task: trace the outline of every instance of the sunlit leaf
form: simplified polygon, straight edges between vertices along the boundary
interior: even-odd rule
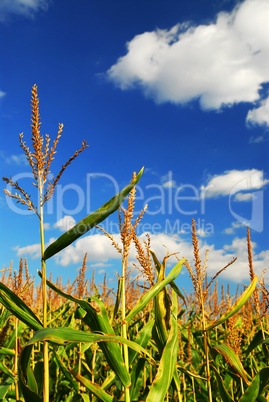
[[[178,347],[178,327],[177,322],[178,304],[176,291],[172,290],[172,294],[173,302],[172,307],[171,322],[170,329],[167,341],[162,354],[157,373],[153,382],[146,400],[148,402],[163,402],[166,394],[173,378],[176,368],[177,357]]]
[[[130,322],[134,316],[140,312],[147,305],[151,299],[155,297],[164,287],[177,277],[180,272],[182,268],[182,265],[185,260],[186,259],[181,259],[183,260],[179,261],[169,274],[164,280],[157,283],[145,294],[144,294],[135,306],[129,313],[125,319],[126,323]]]
[[[251,283],[248,287],[239,298],[228,310],[225,314],[224,314],[217,320],[213,323],[206,327],[206,331],[207,331],[221,324],[238,312],[243,306],[247,301],[254,291],[255,290],[258,279],[257,275],[255,277]]]
[[[239,376],[249,385],[249,381],[248,380],[247,375],[239,358],[235,353],[228,345],[224,344],[219,344],[221,345],[218,345],[213,348],[212,349],[222,354],[229,366],[233,368],[234,372]]]
[[[27,325],[33,330],[37,330],[43,327],[42,323],[30,308],[25,304],[21,298],[14,293],[6,286],[0,282],[0,301],[10,312]]]
[[[111,199],[100,208],[86,217],[77,224],[72,228],[60,236],[58,239],[48,246],[44,253],[43,259],[46,260],[50,258],[68,246],[91,229],[92,228],[100,223],[119,208],[122,203],[124,199],[132,189],[138,182],[143,172],[143,167],[134,180],[119,193]]]

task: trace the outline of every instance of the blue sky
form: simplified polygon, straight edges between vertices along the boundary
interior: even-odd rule
[[[239,259],[221,276],[235,284],[248,282],[246,223],[251,227],[255,271],[259,276],[269,263],[268,236],[268,220],[269,58],[269,4],[267,0],[230,1],[226,0],[138,0],[118,1],[67,0],[3,0],[0,5],[1,62],[0,73],[0,104],[1,134],[0,159],[2,176],[13,177],[35,198],[35,189],[31,185],[31,173],[19,145],[19,133],[23,132],[25,141],[30,145],[30,102],[32,85],[37,84],[40,101],[41,133],[56,137],[59,123],[65,124],[56,157],[51,167],[54,176],[85,139],[90,146],[66,170],[51,202],[47,205],[45,219],[45,240],[48,245],[66,230],[107,201],[130,181],[133,171],[137,172],[144,166],[145,170],[137,188],[136,214],[148,203],[148,208],[137,232],[142,240],[146,232],[151,233],[152,248],[160,259],[168,252],[178,252],[192,261],[191,233],[190,229],[192,217],[197,221],[202,260],[205,252],[209,248],[208,275],[212,276],[235,256]],[[10,200],[2,193],[0,200],[1,226],[1,266],[8,266],[13,259],[15,269],[21,257],[27,257],[31,275],[35,275],[40,263],[39,228],[38,218]],[[100,231],[94,229],[56,257],[47,262],[54,279],[61,274],[64,281],[75,278],[86,251],[88,255],[88,276],[96,268],[97,280],[102,280],[105,271],[114,287],[115,271],[120,272],[120,257]],[[102,226],[117,236],[118,215],[114,214]],[[184,269],[178,281],[181,286],[189,287],[188,275]],[[130,264],[135,260],[135,250],[131,249]],[[264,277],[269,281],[268,271]]]

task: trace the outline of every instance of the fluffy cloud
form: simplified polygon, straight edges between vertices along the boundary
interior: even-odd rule
[[[266,99],[261,102],[261,104],[259,108],[253,109],[248,112],[247,118],[247,122],[254,124],[263,125],[268,125],[269,127],[269,98]]]
[[[17,252],[17,256],[22,257],[26,256],[24,255],[29,255],[33,258],[31,259],[41,258],[41,248],[40,244],[32,244],[34,245],[30,245],[23,247],[15,247],[15,249]]]
[[[1,150],[0,155],[0,156],[4,161],[5,163],[14,165],[23,166],[27,166],[28,164],[27,159],[25,154],[14,155],[6,156]]]
[[[211,178],[206,186],[201,188],[207,198],[230,195],[234,194],[240,191],[247,190],[256,190],[261,188],[266,185],[269,181],[263,179],[263,172],[259,170],[255,169],[241,171],[237,170],[226,171],[221,175],[216,175]],[[250,193],[244,194],[240,193],[240,197],[237,193],[237,201],[245,201],[250,199]]]
[[[216,273],[235,257],[238,257],[235,263],[221,274],[221,277],[232,281],[241,283],[249,280],[249,274],[247,244],[246,238],[240,238],[236,237],[231,244],[224,245],[222,249],[218,249],[213,245],[209,245],[204,237],[199,239],[200,257],[203,262],[206,250],[209,250],[207,265],[207,273],[209,277],[213,277]],[[94,234],[82,238],[59,253],[54,259],[59,265],[66,266],[74,264],[82,263],[85,253],[88,252],[87,262],[92,267],[106,268],[114,260],[119,260],[119,271],[121,266],[121,256],[112,245],[110,240],[102,234]],[[166,256],[167,252],[171,253],[178,253],[179,258],[186,257],[191,264],[193,260],[193,248],[191,243],[182,238],[178,235],[170,235],[163,233],[151,234],[151,248],[156,254],[160,262]],[[263,270],[269,266],[269,251],[267,250],[255,253],[256,244],[252,242],[253,264],[255,273],[260,276]],[[36,244],[17,249],[17,256],[24,256],[29,253],[33,258],[40,257],[40,245]],[[129,260],[130,264],[136,260],[136,249],[132,246],[130,252]],[[172,256],[168,261],[168,267],[177,262],[176,257]],[[269,272],[265,273],[265,281],[269,284]],[[139,236],[141,242],[145,237],[145,233]],[[115,240],[120,243],[120,237],[115,235]],[[238,224],[234,224],[233,229],[237,228]],[[182,273],[186,272],[186,268],[183,268]]]
[[[0,90],[0,98],[4,97],[6,94],[6,93]]]
[[[169,180],[171,181],[167,181],[162,184],[162,187],[167,188],[172,188],[176,187],[176,182],[173,180]]]
[[[93,235],[85,236],[81,238],[71,245],[62,251],[55,257],[57,262],[58,263],[63,266],[67,266],[73,263],[79,263],[83,261],[84,256],[86,252],[88,253],[87,262],[93,262],[106,263],[110,259],[119,259],[120,255],[111,244],[110,240],[105,236],[101,234],[95,234]]]
[[[231,244],[224,245],[223,249],[216,249],[214,245],[209,245],[205,240],[200,239],[199,243],[201,260],[203,261],[206,250],[209,250],[207,265],[207,273],[209,277],[213,277],[217,272],[231,261],[234,256],[238,257],[235,263],[221,274],[221,277],[232,281],[241,283],[249,280],[249,274],[247,244],[246,238],[240,238],[236,237]],[[118,260],[120,270],[120,255],[111,244],[110,240],[102,234],[96,234],[81,238],[76,242],[61,252],[55,257],[56,262],[64,267],[72,264],[82,263],[85,253],[88,252],[88,264],[92,262],[91,267],[108,267],[111,260]],[[179,258],[186,257],[191,264],[193,260],[193,251],[192,244],[181,238],[177,235],[170,235],[163,233],[151,235],[151,246],[160,261],[164,258],[167,253],[178,253]],[[268,250],[255,253],[256,244],[252,242],[253,264],[255,273],[260,276],[265,268],[269,266],[269,252]],[[28,254],[33,258],[40,258],[40,244],[35,244],[20,248],[17,247],[17,256],[24,256]],[[135,261],[136,251],[134,247],[131,247],[129,259],[129,262]],[[168,261],[168,267],[177,262],[176,258],[173,255]],[[269,283],[269,271],[264,276],[266,283]],[[145,238],[145,233],[138,237],[142,240]],[[186,268],[182,268],[185,273],[186,275]],[[115,240],[120,241],[119,236]]]
[[[145,95],[154,99],[156,103],[169,102],[183,104],[199,98],[200,106],[205,110],[216,109],[242,102],[249,102],[257,104],[260,100],[260,90],[263,84],[269,81],[269,72],[268,68],[269,60],[269,4],[267,0],[246,0],[237,5],[231,13],[222,12],[217,15],[215,21],[207,25],[191,26],[187,23],[178,24],[169,30],[163,29],[143,33],[134,37],[127,45],[127,54],[119,59],[108,71],[109,78],[123,90],[129,89],[137,85],[141,87]],[[268,115],[264,122],[265,111],[268,104],[268,99],[257,108],[249,112],[248,121],[259,123],[263,122],[268,123]]]
[[[50,0],[1,0],[0,5],[0,21],[5,21],[7,17],[11,14],[23,15],[27,17],[33,17],[34,13],[35,13],[42,10],[45,11],[47,10],[48,6]]]
[[[232,222],[232,223],[231,227],[227,228],[223,231],[223,233],[228,234],[234,234],[236,229],[243,228],[241,227],[246,227],[246,225],[244,223],[240,222],[236,221],[238,222]]]
[[[235,196],[235,200],[240,201],[248,201],[253,199],[253,194],[251,193],[237,193]]]
[[[65,215],[65,216],[54,224],[54,227],[59,229],[64,232],[72,228],[76,223],[75,219],[71,216],[69,215]]]

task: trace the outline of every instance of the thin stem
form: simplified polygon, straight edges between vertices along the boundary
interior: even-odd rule
[[[196,402],[196,399],[195,386],[194,378],[192,376],[191,378],[192,382],[193,396],[194,397],[193,401]]]
[[[15,357],[14,366],[15,384],[15,393],[16,401],[19,401],[19,396],[18,381],[18,377],[17,379],[18,373],[18,320],[19,319],[15,318]]]
[[[40,200],[40,227],[41,245],[42,267],[42,285],[43,307],[43,327],[47,329],[47,298],[46,277],[46,264],[43,258],[45,249],[44,242],[44,235],[43,216],[42,193],[42,181],[40,178],[39,182]],[[44,365],[43,369],[44,373],[43,394],[43,402],[49,402],[49,356],[48,343],[44,341],[43,352]]]
[[[126,261],[125,256],[123,256],[122,265],[122,310],[121,308],[122,314],[122,324],[123,322],[122,329],[122,334],[123,338],[127,339],[127,325],[125,321],[126,313],[126,308],[125,287],[125,279],[126,265]],[[123,346],[124,356],[124,360],[127,371],[129,372],[129,364],[128,347],[125,343]],[[130,402],[130,393],[129,388],[125,388],[125,400],[126,402]]]
[[[206,356],[206,370],[208,386],[208,397],[209,402],[212,402],[212,392],[210,378],[211,380],[210,373],[209,357],[208,352],[207,338],[206,327],[205,318],[204,303],[203,292],[202,288],[201,283],[199,284],[201,299],[202,319],[203,332],[204,336],[205,358]]]
[[[244,392],[244,387],[242,378],[240,377],[241,391],[243,396]]]
[[[78,354],[79,359],[78,364],[78,373],[80,376],[81,372],[81,357],[82,345],[80,341],[79,345]]]

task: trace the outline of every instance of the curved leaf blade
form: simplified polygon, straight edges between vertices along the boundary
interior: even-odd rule
[[[164,399],[172,380],[176,369],[177,356],[178,348],[178,334],[177,315],[178,311],[177,300],[177,296],[176,292],[172,289],[172,295],[173,301],[171,319],[171,326],[167,341],[163,351],[157,373],[153,382],[146,400],[148,402],[160,402],[164,401]]]
[[[242,396],[239,400],[238,402],[254,402],[256,401],[259,394],[260,378],[259,374],[257,374],[251,383]]]
[[[0,386],[0,400],[3,401],[5,400],[5,397],[10,387],[14,384],[14,380],[10,378],[8,378],[8,379],[4,381],[2,379],[2,382]]]
[[[269,367],[265,367],[259,372],[260,380],[260,386],[259,395],[260,395],[268,388],[269,384]]]
[[[221,316],[218,320],[211,324],[206,328],[206,331],[210,330],[224,322],[239,311],[242,307],[247,301],[254,291],[255,290],[258,279],[257,275],[255,277],[251,283],[248,287],[243,293],[240,297],[230,308],[226,313]]]
[[[145,348],[148,343],[152,333],[153,323],[154,325],[154,320],[151,320],[144,325],[142,329],[138,334],[135,340],[136,343]],[[129,364],[131,365],[135,359],[137,355],[137,351],[136,353],[132,348],[129,352]]]
[[[235,402],[229,394],[226,388],[223,380],[218,372],[214,366],[212,366],[213,370],[214,370],[217,381],[218,387],[220,394],[221,397],[223,402]]]
[[[135,306],[129,313],[125,319],[126,323],[130,322],[134,316],[138,313],[148,304],[150,300],[156,296],[163,288],[177,277],[180,272],[182,268],[182,264],[184,263],[185,259],[183,259],[178,262],[165,279],[161,281],[156,283],[138,302]]]
[[[70,343],[86,342],[84,343],[105,342],[115,342],[125,344],[140,354],[146,359],[153,363],[155,362],[151,356],[145,349],[135,342],[131,341],[120,336],[96,333],[92,333],[73,329],[66,327],[59,327],[55,328],[43,328],[37,331],[33,336],[27,343],[26,346],[29,346],[37,342],[44,341],[52,342],[58,344],[62,345],[72,342]]]
[[[85,387],[99,399],[104,402],[113,402],[114,400],[114,398],[105,391],[98,385],[93,383],[89,380],[81,375],[77,373],[73,370],[71,369],[70,371],[76,379],[82,383]]]
[[[222,354],[226,361],[233,369],[235,373],[239,376],[249,385],[249,382],[247,377],[247,373],[246,373],[240,360],[233,350],[227,345],[225,344],[221,344],[211,348]]]
[[[19,368],[18,372],[19,376],[19,383],[26,401],[37,402],[43,402],[40,398],[37,393],[37,385],[32,371],[29,364],[30,359],[32,350],[32,346],[25,346],[22,350],[19,357]]]
[[[82,220],[72,228],[59,237],[58,239],[48,246],[44,253],[43,259],[46,260],[50,258],[68,246],[92,228],[101,222],[114,212],[119,208],[124,199],[132,189],[138,182],[143,172],[143,167],[134,180],[119,193],[111,199],[100,208]]]
[[[46,284],[57,293],[67,299],[76,303],[82,307],[87,313],[82,319],[89,328],[93,331],[98,331],[110,335],[114,336],[115,333],[109,321],[105,308],[103,304],[100,300],[96,298],[91,298],[97,303],[100,308],[100,311],[95,310],[88,301],[76,298],[69,294],[64,292],[58,288],[53,284],[50,281],[46,280]],[[130,384],[130,377],[123,360],[120,347],[117,343],[109,342],[102,342],[100,346],[108,363],[110,367],[116,374],[120,379],[123,385],[127,388]],[[40,270],[38,273],[41,278],[42,276]]]
[[[30,327],[31,329],[36,330],[40,329],[44,326],[41,322],[31,309],[23,302],[23,300],[2,283],[0,281],[0,301],[6,308],[8,310],[20,320]]]

